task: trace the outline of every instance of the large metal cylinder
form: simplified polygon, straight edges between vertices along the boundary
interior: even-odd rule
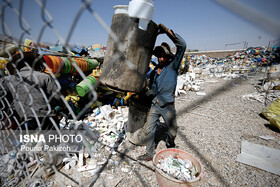
[[[146,74],[149,68],[149,63],[151,58],[157,35],[158,26],[152,21],[150,22],[146,31],[139,29],[138,26],[139,19],[135,18],[131,18],[126,14],[115,14],[112,19],[111,30],[119,41],[121,45],[110,34],[108,39],[106,52],[103,64],[102,74],[100,78],[100,82],[108,87],[112,89],[121,91],[140,92],[145,87],[145,82]]]
[[[144,104],[148,105],[146,104],[148,103],[142,100],[139,100],[132,98],[129,101],[129,107],[128,120],[126,129],[126,133],[128,140],[134,144],[139,145],[146,145],[147,141],[147,135],[146,128],[147,124],[146,121],[150,110],[150,106],[145,106]]]

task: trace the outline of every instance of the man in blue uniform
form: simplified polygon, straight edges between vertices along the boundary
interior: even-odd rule
[[[174,141],[177,133],[176,114],[174,103],[175,97],[175,91],[177,83],[178,70],[181,62],[183,58],[186,47],[186,44],[183,38],[176,33],[175,33],[170,29],[166,28],[163,24],[159,24],[159,34],[164,33],[172,40],[175,45],[177,49],[175,55],[172,53],[168,44],[164,42],[159,46],[155,47],[153,53],[158,59],[158,64],[154,70],[154,75],[151,79],[150,85],[150,89],[146,94],[153,97],[151,108],[147,120],[147,137],[146,154],[140,156],[138,159],[147,161],[152,160],[153,155],[156,148],[155,135],[157,123],[160,117],[163,117],[164,121],[168,128],[168,135],[166,141],[166,145],[168,148],[175,147]]]

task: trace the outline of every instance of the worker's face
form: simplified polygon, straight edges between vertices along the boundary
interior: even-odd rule
[[[162,52],[161,54],[160,52],[160,56],[159,54],[158,59],[159,65],[163,66],[166,65],[167,61],[168,63],[168,55],[166,55],[166,54]]]

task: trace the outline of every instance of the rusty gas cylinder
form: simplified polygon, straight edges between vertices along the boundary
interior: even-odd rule
[[[102,74],[100,78],[100,82],[113,90],[135,92],[141,92],[145,86],[145,82],[146,74],[148,71],[151,58],[157,35],[158,27],[153,21],[149,22],[147,30],[138,29],[139,19],[135,18],[130,18],[126,13],[121,13],[113,15],[111,26],[111,29],[107,43],[106,52],[102,67]]]

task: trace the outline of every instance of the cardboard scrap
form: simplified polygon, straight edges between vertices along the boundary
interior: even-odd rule
[[[260,145],[248,142],[249,141],[243,141],[242,144],[241,150],[241,154],[237,155],[237,161],[248,165],[253,166],[266,171],[273,173],[277,175],[280,175],[280,150]]]

